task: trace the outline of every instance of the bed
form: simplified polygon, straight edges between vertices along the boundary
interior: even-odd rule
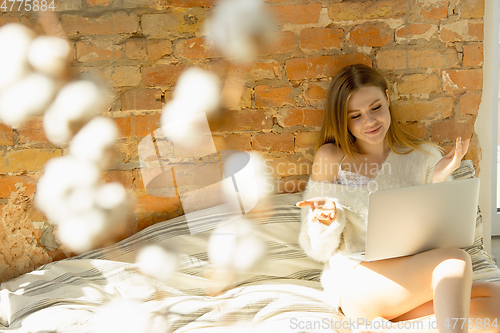
[[[32,272],[1,284],[0,299],[0,331],[28,332],[101,332],[102,308],[111,302],[122,300],[136,305],[136,314],[145,314],[154,322],[148,332],[255,332],[257,328],[261,332],[351,332],[350,322],[331,307],[322,292],[319,280],[323,265],[308,258],[297,243],[300,226],[300,209],[293,205],[302,198],[300,193],[274,195],[267,204],[251,212],[249,217],[255,222],[257,232],[268,248],[263,260],[249,272],[235,276],[223,291],[211,292],[208,273],[211,269],[206,250],[210,231],[191,235],[184,216],[156,224],[112,246],[46,265]],[[163,283],[140,273],[133,260],[140,248],[151,244],[167,244],[180,250],[180,267],[168,283]],[[475,244],[467,249],[472,258],[475,279],[500,282],[500,271],[483,247],[481,211],[477,208]],[[471,161],[464,161],[454,175],[455,180],[475,176]],[[119,317],[108,317],[108,322],[115,327],[134,322],[133,316],[124,312]],[[220,216],[202,216],[203,223],[215,223]]]

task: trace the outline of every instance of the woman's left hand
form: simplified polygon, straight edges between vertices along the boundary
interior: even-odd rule
[[[433,174],[433,183],[442,182],[457,169],[460,165],[462,159],[465,155],[469,147],[470,139],[467,139],[463,144],[459,136],[456,140],[456,146],[436,164]]]

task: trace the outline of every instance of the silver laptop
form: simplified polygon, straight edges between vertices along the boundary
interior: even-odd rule
[[[435,248],[464,247],[473,245],[480,182],[478,178],[460,180],[372,192],[369,197],[369,206],[365,252],[354,253],[348,256],[365,261],[371,261],[411,255]]]

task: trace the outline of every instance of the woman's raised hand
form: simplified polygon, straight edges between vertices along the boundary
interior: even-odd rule
[[[312,221],[321,223],[328,226],[335,220],[336,214],[336,206],[334,201],[330,199],[318,197],[302,201],[296,203],[296,206],[303,208],[304,207],[310,207],[313,213],[312,217]]]
[[[433,183],[442,182],[454,171],[459,167],[462,159],[467,152],[470,143],[470,139],[467,139],[463,144],[459,136],[456,140],[456,146],[436,164],[433,174]]]

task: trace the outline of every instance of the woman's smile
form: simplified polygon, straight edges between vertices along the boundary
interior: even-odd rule
[[[366,131],[365,134],[371,135],[375,135],[379,133],[382,128],[382,125],[379,126],[371,130]]]

